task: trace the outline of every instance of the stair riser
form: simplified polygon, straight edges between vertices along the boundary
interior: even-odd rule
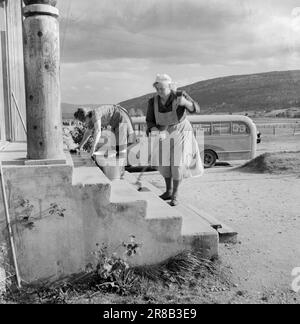
[[[209,233],[203,233],[196,236],[183,236],[181,239],[182,246],[189,250],[197,252],[203,258],[211,259],[214,258],[218,257],[219,243],[219,239],[217,231],[215,234]]]

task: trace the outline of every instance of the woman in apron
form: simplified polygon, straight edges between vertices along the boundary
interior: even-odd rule
[[[91,154],[93,155],[96,150],[100,140],[101,136],[101,128],[110,126],[112,133],[116,136],[114,141],[118,155],[126,155],[128,144],[135,143],[135,135],[130,117],[127,112],[124,108],[118,105],[104,105],[92,110],[84,108],[80,108],[75,112],[74,117],[78,120],[85,124],[86,130],[82,140],[77,149],[81,150],[91,135],[95,137],[92,145]]]
[[[197,142],[191,125],[187,118],[187,111],[191,113],[200,113],[200,106],[184,91],[176,91],[172,90],[172,80],[167,74],[158,75],[153,85],[157,92],[155,96],[149,100],[146,120],[147,124],[147,133],[152,135],[157,134],[150,137],[157,140],[151,140],[152,144],[152,155],[151,162],[152,166],[156,167],[164,178],[166,185],[166,192],[160,196],[163,200],[171,200],[170,205],[174,206],[178,205],[178,191],[181,181],[185,178],[194,177],[203,175],[204,171]]]

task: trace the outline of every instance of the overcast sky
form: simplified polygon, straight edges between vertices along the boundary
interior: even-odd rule
[[[203,80],[221,76],[283,70],[300,69],[300,4],[298,0],[152,0],[60,0],[58,6],[60,10],[61,46],[62,63],[61,67],[62,85],[62,101],[73,103],[115,103],[154,91],[152,85],[157,73],[167,73],[181,86]]]

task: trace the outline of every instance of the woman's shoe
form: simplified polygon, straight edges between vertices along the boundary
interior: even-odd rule
[[[174,207],[178,205],[179,205],[179,201],[178,201],[177,197],[172,197],[171,199],[170,206]]]
[[[159,196],[161,199],[166,201],[167,200],[171,200],[172,198],[172,197],[171,193],[167,192],[166,191],[163,195]]]

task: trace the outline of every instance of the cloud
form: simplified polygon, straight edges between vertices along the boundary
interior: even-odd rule
[[[250,0],[100,0],[81,1],[77,0],[66,0],[58,2],[61,15],[61,25],[62,77],[65,96],[70,100],[86,100],[83,95],[76,94],[72,87],[83,89],[86,84],[100,90],[91,97],[94,102],[113,101],[120,101],[152,90],[151,86],[155,73],[169,73],[176,79],[185,84],[208,78],[231,74],[240,74],[279,69],[291,69],[300,65],[300,40],[299,36],[300,26],[300,11],[298,0]],[[87,89],[90,97],[92,90]]]
[[[112,0],[99,2],[89,1],[85,10],[81,3],[82,16],[79,15],[78,8],[72,16],[66,15],[62,18],[61,30],[64,36],[63,53],[63,60],[67,62],[79,62],[83,59],[90,60],[109,58],[150,58],[163,60],[167,57],[192,57],[201,54],[202,49],[210,47],[217,47],[227,39],[226,32],[231,33],[232,27],[241,24],[247,13],[238,9],[234,6],[230,6],[224,1],[210,1],[208,6],[207,1],[195,0],[184,1],[180,0],[148,1],[127,0],[121,1]],[[94,8],[90,12],[88,8]]]
[[[247,57],[250,53],[256,56],[283,52],[287,48],[291,48],[291,42],[296,50],[295,43],[299,42],[296,33],[299,27],[299,8],[290,8],[290,15],[280,15],[271,4],[259,5],[257,1],[234,1],[213,0],[209,1],[193,0],[167,0],[163,1],[147,0],[110,0],[81,2],[73,0],[74,13],[70,15],[63,15],[61,27],[64,43],[62,47],[62,58],[64,62],[77,62],[107,59],[146,59],[158,62],[196,63],[200,61],[204,63],[226,63],[233,59]]]
[[[138,94],[142,95],[143,93],[151,91],[151,83],[146,81],[152,79],[152,72],[150,67],[148,70],[149,62],[142,60],[118,59],[113,60],[91,61],[79,63],[63,63],[61,70],[63,101],[70,102],[74,102],[82,104],[87,103],[117,103],[125,99],[136,96]]]

